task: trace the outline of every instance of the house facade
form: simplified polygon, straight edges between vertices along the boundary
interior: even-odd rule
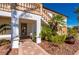
[[[19,40],[22,39],[32,36],[31,37],[35,34],[33,33],[36,33],[36,42],[37,44],[41,43],[41,36],[40,38],[41,26],[42,26],[41,23],[43,22],[47,24],[48,24],[48,21],[51,20],[52,16],[52,14],[60,14],[61,16],[61,14],[45,8],[44,6],[43,8],[43,4],[37,3],[15,3],[17,4],[11,3],[0,3],[0,39],[7,39],[5,38],[10,39],[11,39],[12,43],[12,48],[19,48]],[[66,34],[67,32],[67,24],[65,24],[63,28],[62,26],[62,31],[58,31],[61,32],[62,32]],[[63,15],[65,23],[67,23],[67,17]]]

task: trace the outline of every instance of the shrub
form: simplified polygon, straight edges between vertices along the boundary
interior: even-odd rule
[[[66,39],[66,35],[54,35],[56,36],[52,36],[50,41],[56,43],[63,43]]]
[[[0,40],[0,46],[5,45],[10,43],[10,41],[5,39],[1,39],[3,40]]]
[[[42,39],[45,40],[50,40],[51,38],[52,33],[52,29],[48,26],[44,26],[46,25],[42,26],[42,29],[40,34]]]
[[[45,25],[43,25],[42,28],[41,35],[40,33],[42,40],[45,40],[56,43],[63,43],[65,41],[66,37],[66,35],[58,35],[55,30],[52,30],[49,26]]]
[[[75,28],[72,28],[68,29],[68,36],[71,35],[69,36],[74,36],[74,38],[77,38],[77,30]]]

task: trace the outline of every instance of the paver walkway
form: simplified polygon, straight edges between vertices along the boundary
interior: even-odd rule
[[[75,55],[79,55],[79,50],[74,54]]]
[[[31,39],[25,39],[25,41],[20,43],[19,54],[20,55],[49,55],[45,50],[40,47],[40,46],[33,42],[32,41]]]

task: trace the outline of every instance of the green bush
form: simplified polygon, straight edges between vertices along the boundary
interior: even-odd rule
[[[63,43],[66,39],[66,35],[54,35],[56,36],[52,36],[50,41],[56,43]]]
[[[42,40],[45,40],[56,43],[63,43],[65,41],[66,37],[66,35],[59,35],[56,33],[57,32],[53,30],[48,26],[43,25],[42,28],[41,35],[40,33]]]
[[[42,29],[40,34],[42,39],[45,40],[50,40],[52,35],[52,29],[48,26],[44,26],[46,25],[42,26]]]
[[[68,35],[74,36],[74,38],[77,38],[78,35],[76,34],[78,34],[76,29],[75,28],[71,28],[69,29],[68,30]]]

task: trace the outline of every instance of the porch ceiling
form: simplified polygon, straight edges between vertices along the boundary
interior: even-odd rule
[[[32,24],[36,22],[35,20],[24,19],[20,19],[20,23],[27,23]]]
[[[12,19],[10,17],[4,16],[0,16],[0,19],[4,19],[2,18],[8,19]]]
[[[34,14],[30,13],[27,12],[27,13],[21,11],[17,11],[17,15],[18,13],[17,17],[24,19],[36,20],[40,18],[42,16]],[[0,16],[5,17],[11,17],[11,13],[9,12],[0,11]]]

